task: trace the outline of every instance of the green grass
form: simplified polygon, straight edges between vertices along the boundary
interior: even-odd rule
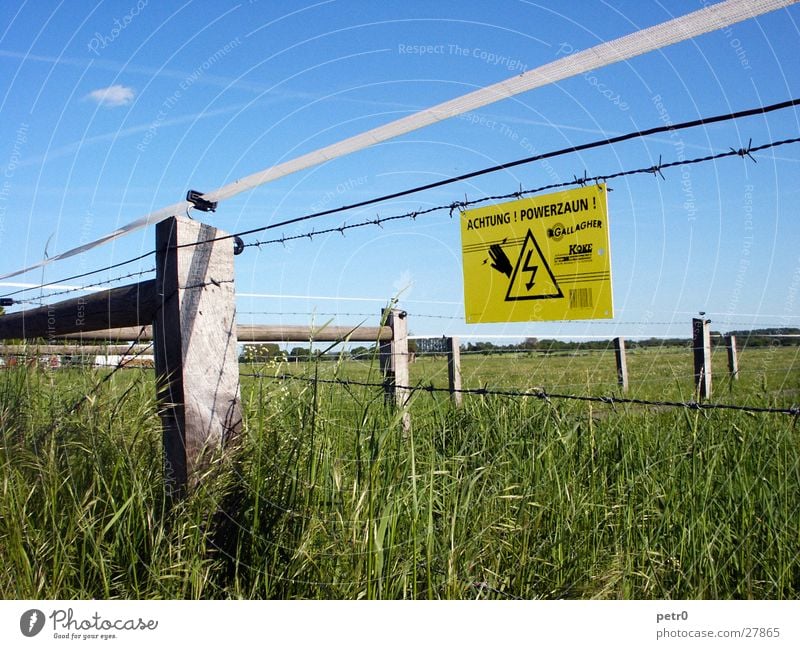
[[[169,513],[164,506],[160,431],[151,372],[119,372],[74,413],[69,410],[106,372],[69,370],[50,372],[20,368],[0,372],[0,566],[0,593],[3,598],[795,598],[800,594],[800,432],[791,417],[723,411],[705,412],[468,395],[461,410],[452,408],[447,394],[417,393],[411,401],[412,432],[401,435],[398,418],[374,388],[242,378],[246,430],[240,447],[211,466],[201,489]],[[464,356],[464,386],[546,387],[551,393],[616,394],[613,353],[591,353],[578,356]],[[742,352],[740,381],[724,380],[725,357],[715,354],[715,401],[788,406],[799,401],[800,369],[795,348]],[[690,350],[664,350],[629,353],[632,397],[685,399],[692,397]],[[377,368],[366,362],[255,368],[266,374],[282,372],[378,380]],[[425,358],[412,364],[412,383],[447,385],[444,361]]]

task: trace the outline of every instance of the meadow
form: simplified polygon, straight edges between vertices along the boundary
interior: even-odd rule
[[[312,377],[380,383],[377,360],[338,361],[241,365],[245,431],[237,445],[213,463],[196,493],[169,509],[164,501],[161,434],[152,370],[69,369],[8,368],[0,371],[0,594],[4,599],[75,598],[345,598],[491,598],[796,599],[800,594],[800,434],[793,416],[465,394],[462,407],[454,408],[447,393],[416,392],[410,403],[412,431],[402,435],[397,411],[385,405],[380,389],[352,384],[314,383]],[[464,355],[463,387],[544,388],[553,393],[619,396],[612,351],[553,354]],[[724,349],[714,351],[714,402],[786,408],[800,401],[800,347],[742,350],[739,381],[727,379]],[[692,400],[692,351],[682,347],[629,351],[630,396],[647,399]],[[447,386],[444,358],[422,356],[411,365],[412,384]],[[278,379],[288,372],[304,380]]]

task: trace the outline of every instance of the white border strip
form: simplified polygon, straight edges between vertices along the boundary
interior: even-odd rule
[[[797,601],[620,600],[443,601],[154,601],[150,600],[80,601],[0,601],[0,640],[8,647],[112,647],[116,649],[164,646],[252,646],[256,637],[268,647],[314,647],[353,649],[355,636],[379,638],[382,649],[405,649],[410,646],[429,647],[577,646],[635,648],[694,646],[771,648],[796,647],[800,628]],[[467,592],[479,600],[503,596],[489,590],[493,584],[480,582]],[[32,613],[43,618],[33,630],[38,632],[34,640],[24,636],[23,628],[30,634]],[[399,619],[413,620],[413,624],[398,624]]]

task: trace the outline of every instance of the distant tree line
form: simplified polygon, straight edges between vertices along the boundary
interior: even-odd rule
[[[490,342],[467,343],[461,346],[462,351],[468,352],[490,354],[494,352],[536,352],[540,353],[575,352],[583,350],[613,350],[613,339],[580,342],[549,339],[528,338],[520,343],[504,345],[497,345]],[[723,344],[726,335],[736,335],[738,347],[796,346],[800,345],[800,328],[785,327],[734,331],[723,334],[719,332],[711,332],[712,344]],[[626,346],[628,350],[658,347],[692,347],[692,338],[660,338],[652,337],[640,340],[626,340]],[[797,337],[780,337],[782,336],[799,336]]]
[[[238,360],[243,363],[262,363],[277,360],[297,361],[338,359],[343,353],[351,359],[368,360],[377,354],[377,346],[357,346],[345,351],[336,349],[324,354],[319,350],[297,346],[285,351],[276,343],[245,344]],[[613,350],[612,339],[579,342],[527,337],[520,343],[501,345],[490,342],[471,342],[461,345],[462,352],[485,354],[517,352],[534,352],[540,354],[552,354],[564,352],[579,352],[583,350]],[[738,347],[800,346],[800,328],[783,327],[732,331],[727,334],[712,332],[712,344],[724,344],[724,335],[736,335]],[[626,348],[630,350],[660,347],[692,347],[691,338],[650,338],[639,340],[626,340]],[[445,354],[446,350],[443,337],[409,341],[409,352],[423,354]]]
[[[728,335],[735,335],[737,339],[737,346],[744,347],[795,346],[800,345],[800,337],[780,337],[783,336],[800,336],[800,329],[796,328],[785,327],[783,328],[767,328],[763,329],[731,331]]]

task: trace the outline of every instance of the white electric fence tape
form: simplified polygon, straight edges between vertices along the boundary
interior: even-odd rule
[[[207,201],[219,202],[261,185],[296,172],[363,149],[449,118],[477,109],[518,94],[674,44],[793,4],[799,0],[727,0],[554,61],[504,81],[472,92],[288,161],[250,175],[203,195]],[[48,258],[31,266],[0,276],[0,280],[19,275],[59,260],[80,254],[129,233],[184,212],[193,206],[189,201],[182,201],[142,217],[96,240]]]

